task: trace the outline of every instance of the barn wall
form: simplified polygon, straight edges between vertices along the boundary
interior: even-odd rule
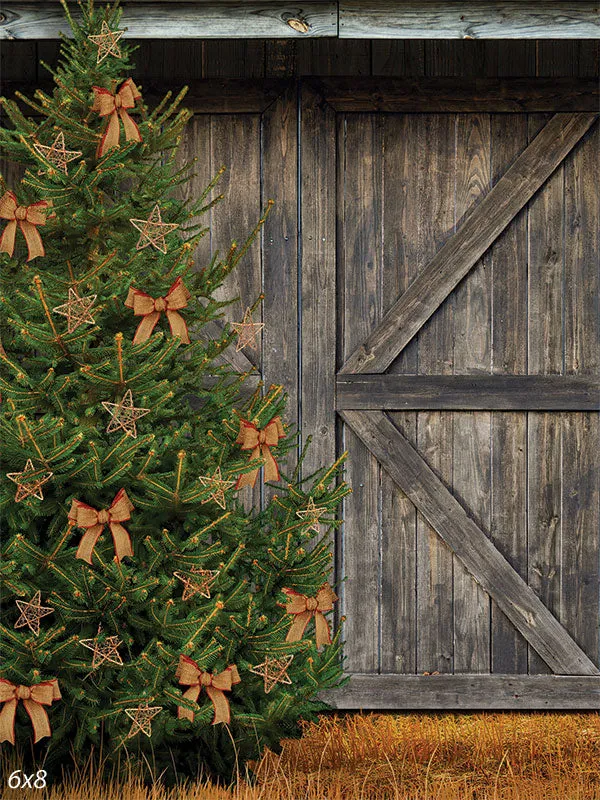
[[[304,40],[239,40],[141,41],[137,57],[137,78],[162,79],[177,82],[201,78],[330,75],[378,75],[418,77],[453,76],[570,76],[591,77],[599,73],[600,42],[593,40],[487,41],[435,40],[431,41],[310,39]],[[48,75],[38,63],[40,59],[52,64],[57,58],[58,43],[51,41],[3,41],[0,50],[2,80],[41,81]]]

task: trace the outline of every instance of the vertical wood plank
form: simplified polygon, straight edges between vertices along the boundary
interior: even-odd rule
[[[265,77],[290,77],[295,75],[297,70],[297,39],[282,39],[280,40],[267,40],[265,43]]]
[[[597,663],[599,659],[599,602],[600,470],[597,462],[600,449],[600,418],[598,413],[572,413],[563,415],[561,614],[561,621],[586,653]],[[597,375],[600,368],[600,200],[595,179],[600,156],[600,134],[597,124],[565,162],[565,374]]]
[[[243,243],[256,224],[261,214],[261,176],[260,119],[258,115],[227,115],[211,115],[211,173],[215,174],[223,164],[227,168],[220,183],[220,192],[225,196],[223,201],[211,210],[211,254],[217,250],[225,256],[232,241]],[[238,266],[226,279],[223,285],[214,295],[220,300],[235,300],[222,310],[226,321],[241,321],[246,307],[254,303],[262,291],[262,265],[261,242],[259,237],[252,245]],[[261,475],[254,488],[242,490],[239,496],[246,507],[260,506],[262,491]],[[262,353],[251,351],[247,355],[262,373]]]
[[[298,39],[297,61],[298,75],[369,75],[371,70],[371,40],[343,40],[332,38]]]
[[[515,570],[526,580],[527,576],[527,456],[527,415],[519,412],[496,412],[492,414],[491,513],[490,537]],[[491,248],[492,288],[492,354],[494,374],[527,374],[527,214],[526,210],[518,215]],[[491,672],[506,674],[527,673],[527,642],[492,600],[491,649]],[[528,144],[527,115],[492,115],[492,182],[496,183],[512,162]]]
[[[204,78],[219,77],[238,77],[243,78],[264,77],[265,53],[265,40],[257,39],[242,39],[212,40],[204,40]]]
[[[529,260],[528,299],[528,374],[561,374],[563,363],[562,331],[563,327],[563,232],[564,228],[563,169],[562,164],[530,202],[528,218]],[[528,421],[528,582],[548,608],[556,615],[560,616],[561,478],[562,449],[560,413],[529,413]],[[529,673],[549,673],[549,668],[529,646]],[[542,115],[530,115],[529,134],[531,139],[548,118]]]
[[[298,425],[298,274],[297,251],[298,247],[297,190],[298,186],[297,119],[297,95],[295,87],[290,87],[262,116],[262,206],[270,199],[276,201],[265,223],[263,240],[264,244],[263,267],[264,283],[263,322],[267,323],[263,331],[263,378],[265,385],[282,384],[289,397],[284,421],[295,429]],[[297,455],[291,452],[287,456],[284,472],[290,477],[297,464]],[[266,488],[266,496],[272,495],[272,490]]]
[[[456,116],[451,114],[435,115],[413,116],[413,137],[417,155],[407,188],[407,204],[414,204],[419,216],[416,228],[407,232],[410,254],[418,268],[422,268],[454,231],[455,147]],[[453,571],[452,553],[419,513],[417,520],[417,672],[452,672],[454,647],[452,579]],[[453,360],[453,296],[449,297],[418,334],[418,368],[420,374],[452,374]],[[418,413],[417,426],[417,443],[419,451],[439,477],[449,486],[452,482],[452,434],[453,414],[448,412]]]
[[[309,435],[313,438],[303,463],[304,478],[336,459],[335,379],[336,363],[336,150],[335,113],[312,88],[304,86],[301,91],[300,114],[300,228],[302,236],[300,250],[300,328],[301,350],[300,419],[302,447]],[[340,577],[343,554],[343,531],[338,531],[336,537],[336,579]],[[340,609],[344,608],[344,588],[340,585]]]
[[[380,115],[354,114],[341,118],[343,149],[341,184],[338,196],[343,208],[343,224],[338,241],[344,299],[342,330],[344,359],[364,340],[381,318],[381,248],[382,226],[381,200],[382,188],[382,132]],[[345,531],[344,549],[346,570],[345,603],[348,610],[346,659],[347,669],[358,672],[377,672],[379,668],[379,605],[381,601],[380,520],[381,466],[352,430],[345,427],[345,448],[348,452],[348,480],[353,490],[344,507]]]
[[[420,40],[392,40],[379,39],[371,41],[372,55],[371,75],[416,77],[425,75],[425,64],[424,41]]]
[[[454,374],[460,374],[491,371],[491,303],[490,256],[487,252],[455,291],[454,320]],[[469,513],[486,532],[490,526],[490,442],[491,412],[455,413],[453,425],[453,492],[469,509]],[[490,644],[490,599],[458,559],[454,558],[454,672],[488,672]],[[457,118],[456,149],[456,224],[489,191],[491,178],[490,159],[490,114],[459,114]]]
[[[416,508],[398,488],[386,471],[382,470],[381,524],[382,572],[380,625],[381,629],[381,672],[415,673],[416,666]],[[409,115],[384,115],[382,120],[384,157],[382,217],[382,313],[386,312],[391,304],[404,292],[416,273],[416,266],[406,247],[407,231],[414,230],[418,224],[418,210],[407,199],[407,188],[417,153]],[[391,372],[417,373],[417,342],[412,342],[390,368]],[[412,444],[416,445],[416,413],[402,413],[390,412],[390,417]]]

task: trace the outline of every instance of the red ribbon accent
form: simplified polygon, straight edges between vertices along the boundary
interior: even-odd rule
[[[295,616],[285,641],[297,641],[301,640],[308,623],[313,616],[315,620],[315,631],[317,647],[332,643],[328,623],[323,612],[333,610],[333,602],[338,599],[329,584],[325,582],[314,597],[309,597],[288,588],[281,589],[288,597],[286,609],[287,613]]]
[[[187,656],[181,655],[176,674],[180,684],[190,686],[182,696],[193,702],[197,702],[201,689],[205,689],[213,704],[214,712],[213,725],[223,722],[230,723],[230,706],[224,692],[231,691],[233,685],[241,682],[236,665],[229,665],[222,673],[213,674],[200,669],[197,663]],[[178,718],[185,718],[194,721],[194,712],[184,707],[178,706]]]
[[[27,262],[36,257],[45,255],[42,239],[36,227],[46,225],[46,214],[51,205],[51,201],[42,200],[28,206],[19,206],[15,193],[8,191],[0,199],[0,217],[9,221],[0,238],[0,252],[7,252],[12,258],[14,251],[17,225],[25,239],[28,250]]]
[[[5,679],[0,679],[0,703],[4,704],[0,714],[0,742],[7,741],[15,745],[15,719],[18,702],[21,701],[31,721],[34,734],[34,744],[42,738],[51,736],[51,730],[47,713],[43,706],[48,706],[61,698],[57,679],[42,682],[31,686],[16,685]]]
[[[165,297],[155,298],[131,286],[124,306],[133,309],[135,315],[144,317],[138,326],[133,340],[134,344],[145,342],[151,335],[162,312],[166,313],[172,336],[179,336],[184,344],[190,344],[187,326],[185,320],[178,310],[186,307],[191,296],[180,276],[172,285]]]
[[[90,564],[92,563],[92,554],[98,539],[104,528],[108,524],[112,535],[115,551],[116,561],[120,562],[124,556],[133,556],[133,552],[130,537],[127,531],[120,523],[130,519],[130,513],[134,508],[124,489],[120,489],[109,509],[98,510],[78,500],[73,500],[72,506],[68,516],[69,520],[78,527],[85,529],[85,533],[79,545],[76,556]]]
[[[286,437],[281,419],[278,415],[272,419],[261,431],[251,422],[244,420],[240,420],[240,431],[235,442],[241,445],[241,450],[252,450],[250,461],[261,458],[265,459],[264,482],[271,481],[278,481],[280,477],[278,465],[270,450],[271,447],[276,445],[280,439]],[[249,485],[254,488],[259,471],[260,465],[254,470],[240,475],[236,484],[236,489]]]
[[[93,90],[95,95],[92,111],[96,111],[100,117],[109,116],[108,123],[98,148],[97,156],[101,157],[111,148],[120,146],[120,132],[119,117],[123,125],[126,140],[141,142],[142,138],[138,126],[126,110],[134,107],[141,95],[132,79],[128,78],[114,95],[105,88],[94,86]]]

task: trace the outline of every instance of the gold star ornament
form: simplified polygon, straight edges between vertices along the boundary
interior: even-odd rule
[[[84,297],[80,297],[75,289],[69,287],[69,298],[67,303],[53,308],[53,312],[66,317],[68,333],[72,333],[83,324],[95,324],[95,320],[90,311],[96,299],[97,295],[92,295]]]
[[[52,144],[48,146],[35,142],[33,146],[35,151],[47,161],[68,175],[67,164],[72,161],[83,155],[81,151],[69,151],[65,149],[64,133],[60,131]]]
[[[151,720],[160,713],[163,707],[150,707],[147,702],[135,708],[124,709],[125,713],[132,721],[132,726],[126,738],[130,738],[134,736],[139,732],[144,733],[146,736],[151,737]]]
[[[123,642],[116,636],[107,636],[103,639],[100,638],[100,628],[96,638],[79,640],[79,644],[93,651],[92,662],[92,669],[94,669],[106,661],[119,666],[123,666],[123,661],[118,651],[118,646]]]
[[[21,614],[14,626],[16,628],[27,626],[37,637],[40,632],[40,619],[55,612],[53,608],[41,606],[41,591],[38,591],[29,602],[17,600],[16,604]]]
[[[238,352],[247,346],[253,349],[257,348],[257,337],[260,331],[265,327],[264,323],[254,323],[252,320],[252,313],[250,308],[247,308],[242,323],[231,323],[231,327],[238,333],[238,339],[236,347],[236,352]]]
[[[191,575],[183,572],[177,571],[172,574],[184,583],[184,588],[181,600],[185,601],[191,598],[197,594],[210,599],[210,587],[219,574],[219,571],[207,570],[195,567],[191,567]]]
[[[299,518],[303,519],[306,524],[308,524],[308,530],[313,530],[318,533],[320,532],[319,523],[320,518],[328,509],[321,507],[316,507],[313,498],[310,497],[306,510],[297,511],[296,514]]]
[[[254,667],[250,668],[250,672],[262,676],[264,680],[264,690],[266,694],[270,693],[277,683],[287,684],[291,684],[291,680],[286,672],[294,658],[293,654],[281,659],[266,657],[264,662]]]
[[[144,416],[149,413],[151,409],[134,407],[131,389],[127,391],[119,403],[102,402],[102,406],[109,412],[112,418],[106,429],[107,433],[122,429],[126,435],[133,438],[137,438],[137,433],[136,420]]]
[[[179,224],[169,223],[162,223],[160,208],[156,203],[147,220],[135,219],[129,219],[130,222],[141,234],[135,249],[140,250],[151,245],[158,250],[164,253],[168,252],[165,237],[166,235],[179,227]]]
[[[41,487],[50,480],[53,474],[52,472],[46,472],[35,468],[31,459],[28,459],[23,472],[7,473],[6,477],[17,485],[17,490],[15,496],[15,502],[20,502],[30,496],[43,500],[44,498]]]
[[[98,47],[97,59],[96,64],[101,63],[107,56],[111,55],[118,58],[122,57],[121,51],[117,44],[123,35],[124,31],[113,31],[104,20],[101,27],[101,33],[97,35],[90,35],[86,37]]]
[[[226,509],[225,495],[225,491],[235,485],[235,481],[231,481],[223,480],[220,467],[219,466],[212,476],[200,476],[199,479],[203,486],[208,487],[213,491],[209,497],[201,501],[204,504],[212,500],[223,509]]]

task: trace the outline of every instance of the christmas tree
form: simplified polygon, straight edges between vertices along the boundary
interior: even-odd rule
[[[340,478],[340,461],[301,479],[302,453],[293,474],[285,475],[286,455],[297,448],[297,433],[286,428],[284,387],[261,388],[244,402],[242,391],[245,378],[217,359],[227,346],[250,347],[262,323],[254,322],[260,298],[238,326],[223,325],[221,338],[206,339],[203,327],[224,315],[215,292],[260,232],[266,213],[243,245],[198,266],[193,250],[206,231],[201,218],[220,198],[211,199],[219,174],[196,201],[182,201],[177,190],[192,176],[193,164],[178,167],[177,148],[190,114],[180,106],[185,92],[149,110],[132,78],[131,46],[121,39],[119,7],[96,8],[86,0],[71,23],[72,37],[63,39],[53,93],[2,101],[6,119],[0,137],[4,157],[27,167],[20,185],[0,187],[2,461],[1,484],[0,740],[4,749],[16,745],[50,770],[100,751],[107,766],[133,759],[186,775],[202,767],[221,774],[296,731],[298,722],[324,708],[317,693],[340,683],[340,632],[332,639],[329,616],[336,598],[330,583],[331,539],[337,505],[348,489]],[[278,486],[262,508],[246,509],[243,498],[258,479]],[[38,116],[24,115],[21,103],[27,103]]]

